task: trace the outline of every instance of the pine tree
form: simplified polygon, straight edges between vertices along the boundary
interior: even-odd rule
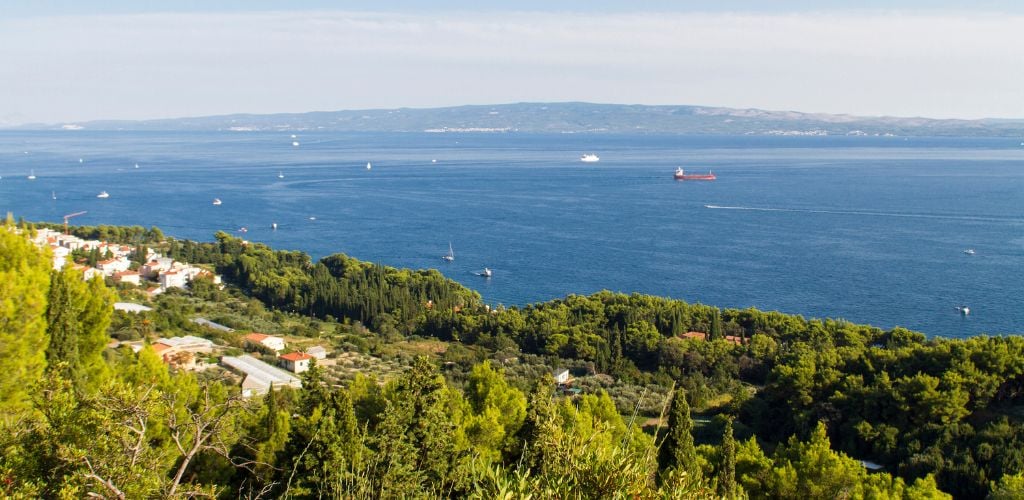
[[[74,305],[70,289],[70,281],[77,278],[73,276],[69,277],[69,271],[51,271],[50,287],[46,314],[48,325],[47,332],[50,338],[46,356],[49,371],[58,374],[63,378],[71,380],[73,385],[81,379],[78,349],[79,326],[78,319],[79,314]]]
[[[8,223],[0,226],[0,375],[0,414],[11,416],[13,411],[26,408],[31,387],[41,379],[46,362],[45,353],[47,346],[46,323],[46,299],[48,294],[50,261],[45,253],[37,248],[22,234],[15,233],[12,223],[13,217],[9,214]]]
[[[736,444],[733,433],[732,419],[727,419],[725,425],[721,447],[721,463],[719,464],[718,481],[718,493],[726,498],[734,498],[736,491],[735,471],[736,465]]]
[[[686,399],[685,390],[677,389],[674,393],[669,412],[668,433],[659,450],[659,462],[662,469],[680,468],[695,473],[699,473],[696,464],[696,455],[692,432],[693,425],[690,414],[690,409]]]
[[[90,387],[95,387],[106,378],[109,369],[101,354],[109,340],[108,328],[110,324],[113,299],[112,294],[98,278],[84,283],[80,273],[66,266],[63,270],[52,272],[47,315],[50,342],[45,355],[51,368],[71,380],[75,389],[80,391]]]

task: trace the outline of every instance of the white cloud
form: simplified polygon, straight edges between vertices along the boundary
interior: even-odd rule
[[[234,112],[262,112],[559,100],[661,104],[699,104],[826,112],[954,117],[1024,117],[1024,17],[1018,15],[880,12],[773,14],[716,13],[712,14],[447,13],[432,15],[351,12],[151,14],[20,18],[0,22],[0,110],[44,121],[185,116]]]

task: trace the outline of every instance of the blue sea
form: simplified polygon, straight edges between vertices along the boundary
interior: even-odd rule
[[[62,215],[87,210],[72,223],[157,226],[175,237],[210,241],[221,230],[283,249],[303,250],[317,258],[338,252],[396,267],[433,268],[477,291],[491,304],[522,304],[602,290],[645,293],[728,307],[774,310],[812,317],[833,317],[888,328],[899,325],[932,335],[953,337],[1024,332],[1024,148],[1017,139],[861,137],[708,137],[580,134],[332,133],[197,132],[0,132],[0,208],[28,220],[60,221]],[[719,177],[715,182],[673,181],[672,174],[677,165],[695,173],[711,170]],[[600,154],[600,163],[580,163],[582,153]],[[441,260],[451,242],[457,259],[450,264]],[[475,275],[486,266],[495,273],[488,279]],[[957,305],[969,305],[970,316],[960,316]]]

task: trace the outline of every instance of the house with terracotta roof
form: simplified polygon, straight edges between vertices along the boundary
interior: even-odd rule
[[[680,335],[680,337],[687,339],[698,340],[707,340],[707,334],[703,332],[691,331]]]
[[[283,338],[255,332],[245,335],[244,339],[246,346],[256,349],[268,349],[274,351],[280,351],[285,349],[285,343]]]
[[[282,365],[288,370],[294,373],[301,373],[309,370],[311,361],[315,358],[308,353],[298,352],[294,352],[282,355],[279,358]]]
[[[113,273],[113,279],[115,283],[128,283],[136,285],[140,285],[140,273],[133,271],[122,271]]]

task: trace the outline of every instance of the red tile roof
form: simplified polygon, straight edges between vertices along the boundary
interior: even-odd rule
[[[301,352],[294,352],[282,355],[281,354],[280,358],[286,360],[294,362],[305,360],[313,359],[313,356],[309,354]]]
[[[706,340],[708,334],[701,332],[692,331],[681,335],[681,337],[689,339]]]
[[[261,342],[271,336],[265,334],[253,332],[245,336],[245,339],[250,340],[256,342]]]

